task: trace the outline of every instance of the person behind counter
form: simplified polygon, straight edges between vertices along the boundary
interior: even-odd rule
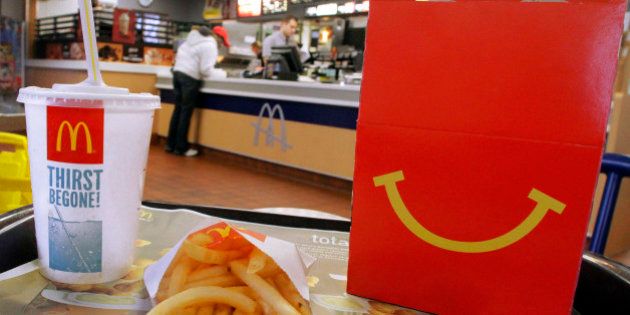
[[[257,42],[252,43],[250,47],[253,54],[254,54],[255,58],[251,60],[247,68],[243,74],[244,77],[248,78],[252,78],[262,76],[263,67],[262,46],[260,42],[256,41]]]
[[[187,138],[191,119],[194,108],[198,102],[198,95],[204,79],[210,78],[218,57],[218,44],[214,36],[220,36],[224,45],[229,46],[227,34],[222,27],[214,29],[219,30],[215,34],[207,26],[203,26],[192,30],[177,51],[175,63],[173,70],[173,90],[175,98],[175,108],[170,123],[166,148],[167,152],[190,157],[198,155],[198,151],[190,148]]]
[[[253,53],[259,61],[262,61],[262,46],[260,42],[258,41],[254,42],[253,42],[250,47]]]
[[[280,30],[274,32],[270,35],[265,38],[263,42],[262,52],[262,56],[265,63],[272,53],[272,47],[281,46],[297,46],[294,36],[296,33],[298,25],[298,21],[296,17],[291,15],[288,15],[282,19],[281,22]],[[308,53],[304,51],[300,51],[302,61],[308,59]]]

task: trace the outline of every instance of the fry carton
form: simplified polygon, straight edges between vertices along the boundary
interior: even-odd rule
[[[157,304],[149,314],[224,314],[258,314],[274,312],[280,314],[310,314],[309,294],[305,270],[313,263],[315,259],[298,251],[294,244],[271,237],[224,222],[215,222],[210,225],[204,224],[194,229],[183,238],[164,256],[153,265],[147,268],[144,278],[148,293]]]
[[[348,282],[348,293],[437,314],[570,314],[605,137],[626,2],[618,0],[544,1],[457,1],[371,0],[364,73],[358,122]]]

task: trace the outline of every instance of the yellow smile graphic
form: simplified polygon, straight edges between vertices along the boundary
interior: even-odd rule
[[[448,239],[435,234],[427,229],[414,218],[407,208],[401,197],[397,187],[397,182],[404,181],[404,176],[402,171],[397,171],[385,175],[374,177],[374,183],[376,187],[384,186],[390,203],[396,214],[401,221],[414,235],[428,243],[440,248],[451,251],[466,253],[479,253],[488,252],[501,249],[517,242],[531,232],[542,220],[549,210],[561,215],[566,206],[565,204],[553,198],[534,188],[529,193],[528,198],[536,202],[537,204],[528,217],[512,230],[500,236],[488,240],[467,242]]]

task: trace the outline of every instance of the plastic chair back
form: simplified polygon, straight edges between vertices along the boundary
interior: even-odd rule
[[[32,197],[31,190],[26,137],[19,135],[8,133],[0,132],[0,214],[32,203]]]
[[[606,174],[606,180],[598,214],[593,232],[589,249],[592,252],[602,255],[605,249],[606,244],[621,184],[623,177],[630,176],[630,157],[618,154],[610,153],[605,153],[602,160],[601,172]]]

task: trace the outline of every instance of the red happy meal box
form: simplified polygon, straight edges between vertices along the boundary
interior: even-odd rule
[[[371,2],[364,76],[358,125],[348,286],[349,293],[439,314],[570,314],[592,201],[601,160],[626,1],[569,1],[562,3],[489,1],[422,2],[411,0],[377,0]]]

